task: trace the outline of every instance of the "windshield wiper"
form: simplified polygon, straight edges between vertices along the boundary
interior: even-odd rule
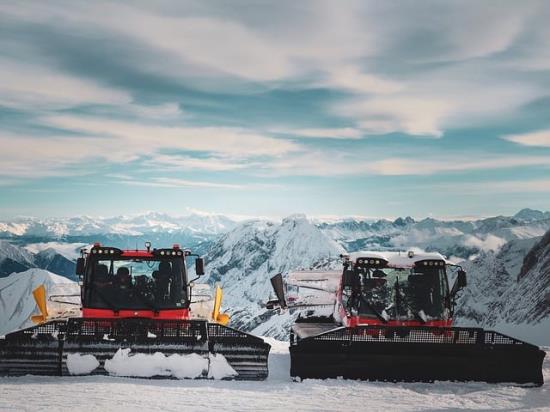
[[[144,297],[138,292],[134,293],[133,296],[137,296],[137,297],[140,301],[146,305],[156,313],[160,312],[159,311],[159,309],[152,303]]]
[[[384,323],[387,323],[388,321],[379,311],[374,308],[373,304],[364,297],[363,294],[360,294],[360,300],[367,305],[367,306],[376,316],[376,317]]]

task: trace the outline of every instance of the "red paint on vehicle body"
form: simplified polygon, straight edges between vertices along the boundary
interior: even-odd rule
[[[84,308],[82,310],[82,317],[87,318],[148,318],[172,320],[185,320],[189,319],[189,309],[170,309],[160,310],[156,313],[151,310],[140,310],[121,309],[120,311],[116,312],[110,309]]]

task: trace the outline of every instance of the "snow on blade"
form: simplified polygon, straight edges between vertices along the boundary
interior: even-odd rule
[[[209,364],[208,359],[196,354],[191,354],[183,355],[173,354],[166,358],[167,368],[170,372],[169,374],[179,379],[196,378],[203,376],[206,370],[208,370]]]
[[[179,379],[192,379],[206,376],[213,379],[221,379],[236,376],[237,372],[231,367],[223,355],[210,355],[209,358],[196,354],[174,354],[167,356],[160,352],[156,352],[153,354],[131,354],[131,349],[128,348],[124,349],[120,348],[115,354],[112,359],[105,361],[105,370],[110,374],[115,376],[132,377],[139,377],[172,376]]]
[[[83,355],[77,353],[73,354],[68,354],[66,363],[68,371],[72,375],[81,375],[90,374],[94,370],[100,365],[99,361],[92,354]]]
[[[208,378],[215,379],[220,379],[237,376],[238,374],[231,366],[227,361],[223,355],[219,354],[212,354],[209,356],[210,362],[210,366],[208,374]]]

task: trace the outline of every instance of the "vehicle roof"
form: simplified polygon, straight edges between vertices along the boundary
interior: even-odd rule
[[[412,267],[417,262],[427,260],[441,260],[447,263],[446,259],[442,254],[435,252],[427,253],[425,252],[419,253],[412,251],[409,252],[405,251],[360,251],[358,252],[354,252],[349,255],[349,259],[352,263],[356,263],[357,259],[381,259],[388,262],[388,266],[395,267]],[[413,257],[408,257],[410,252]]]

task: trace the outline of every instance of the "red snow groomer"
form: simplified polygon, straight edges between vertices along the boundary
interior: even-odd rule
[[[153,249],[148,241],[145,250],[124,250],[95,244],[88,253],[84,251],[78,260],[76,272],[80,280],[82,317],[73,317],[62,319],[48,319],[45,300],[37,302],[42,314],[32,317],[39,325],[14,332],[0,338],[0,375],[14,376],[27,374],[50,375],[112,374],[120,376],[209,378],[221,375],[235,379],[262,380],[268,376],[267,360],[270,346],[261,339],[226,326],[228,316],[218,313],[222,295],[217,296],[212,323],[205,319],[191,319],[190,309],[193,281],[204,274],[203,259],[175,245],[170,249]],[[186,258],[196,256],[195,263],[196,278],[191,280],[186,265]],[[225,374],[213,373],[210,366],[221,363]],[[153,372],[142,371],[153,362]],[[191,370],[191,375],[181,372]]]
[[[321,272],[296,272],[290,275],[286,285],[317,291],[321,294],[332,293],[332,313],[319,315],[314,306],[330,306],[331,301],[320,303],[309,295],[305,302],[299,302],[294,296],[292,305],[287,303],[282,275],[274,276],[271,281],[278,299],[268,302],[268,308],[314,308],[306,316],[300,315],[292,327],[290,334],[291,376],[298,378],[338,378],[391,381],[416,381],[431,382],[439,380],[525,383],[539,386],[543,384],[542,365],[545,353],[536,346],[502,334],[477,328],[452,327],[455,298],[459,290],[466,286],[466,274],[460,266],[452,265],[439,253],[393,252],[360,252],[342,256],[343,270],[332,290],[325,287],[336,273],[327,272],[324,280]],[[451,269],[457,274],[453,287],[449,287],[447,273]]]

